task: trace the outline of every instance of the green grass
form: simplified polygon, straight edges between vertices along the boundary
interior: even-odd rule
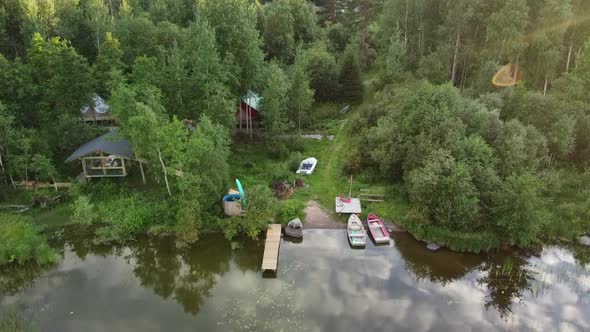
[[[343,173],[343,167],[352,145],[351,128],[359,111],[359,106],[354,106],[349,114],[341,115],[337,112],[341,105],[325,103],[318,105],[322,113],[331,113],[326,109],[331,107],[335,118],[321,121],[316,125],[320,128],[330,128],[323,134],[330,134],[335,135],[335,139],[331,141],[325,138],[321,140],[305,140],[303,158],[314,156],[319,160],[313,176],[301,176],[306,186],[297,190],[290,200],[297,200],[304,204],[311,200],[317,201],[326,211],[334,211],[335,197],[349,195],[349,176]],[[232,156],[230,160],[232,180],[239,177],[247,192],[249,187],[256,185],[269,185],[274,175],[278,170],[287,168],[288,159],[275,159],[266,151],[262,143],[239,143],[232,146]],[[379,214],[382,218],[397,220],[403,216],[407,209],[407,202],[399,185],[385,185],[381,183],[374,183],[364,176],[353,176],[352,197],[358,197],[361,188],[376,193],[383,193],[386,197],[385,202],[368,204],[363,206],[364,211],[363,218],[369,212]],[[340,217],[339,220],[344,221],[346,217]]]
[[[34,224],[43,226],[48,228],[59,227],[67,225],[74,223],[71,217],[72,215],[72,210],[70,204],[65,202],[52,209],[37,209],[28,214],[32,216]]]
[[[0,213],[0,265],[9,264],[22,264],[28,262],[35,262],[41,265],[55,263],[58,259],[56,252],[50,248],[43,236],[39,234],[39,230],[33,223],[31,218],[27,216]]]

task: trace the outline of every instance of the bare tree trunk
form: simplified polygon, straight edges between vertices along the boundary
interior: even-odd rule
[[[251,122],[250,113],[250,108],[248,103],[246,103],[246,131],[247,135],[250,135],[250,120]]]
[[[163,169],[165,180],[166,185],[168,193],[170,197],[172,196],[168,180],[166,167],[163,161],[161,154],[160,148],[158,146],[157,150],[159,159],[161,163],[161,165]]]
[[[139,162],[140,168],[141,173],[142,177],[143,184],[146,185],[146,180],[144,170],[142,165],[144,164],[141,162]]]
[[[545,96],[547,92],[548,83],[548,79],[546,75],[544,82],[544,84],[543,95]]]
[[[299,134],[301,134],[301,106],[299,106],[298,109],[298,124]]]
[[[453,61],[451,77],[451,81],[453,85],[455,84],[456,74],[457,61],[460,43],[460,34],[461,33],[457,32],[455,46]]]
[[[580,47],[577,52],[576,56],[575,61],[574,73],[578,72],[577,71],[579,59],[582,51],[582,47]]]
[[[0,166],[2,170],[2,174],[3,172],[4,174],[5,170],[2,158],[2,154],[0,152]]]
[[[366,49],[366,42],[368,26],[368,19],[367,17],[368,15],[366,6],[363,0],[360,3],[360,7],[359,12],[362,19],[361,43],[361,49]]]
[[[573,47],[573,40],[571,40],[568,48],[568,52],[566,64],[565,73],[568,73],[569,71],[571,60],[572,51]]]
[[[16,185],[12,176],[9,174],[9,178],[14,189],[16,190]]]
[[[111,17],[115,16],[115,10],[113,2],[113,0],[108,0],[109,7],[110,11]]]
[[[461,76],[461,89],[462,91],[465,87],[465,84],[467,76],[467,71],[469,59],[469,56],[467,55],[464,60],[463,65]]]
[[[406,0],[405,3],[405,7],[404,26],[404,45],[407,46],[408,40],[408,24],[409,6],[409,0]]]
[[[249,107],[249,111],[250,115],[249,113],[250,131],[250,139],[252,139],[253,135],[253,128],[252,113],[252,109],[253,108]]]
[[[241,100],[239,103],[239,130],[241,133],[242,129],[242,123],[243,113],[242,115],[243,111],[241,105]]]
[[[51,176],[51,178],[54,184],[55,191],[58,191],[58,188],[57,183],[53,176]]]
[[[515,63],[514,77],[513,81],[513,85],[516,85],[518,72],[519,70],[519,59],[520,55],[517,55]]]

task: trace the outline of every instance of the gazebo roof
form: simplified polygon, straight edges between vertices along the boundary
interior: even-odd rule
[[[105,154],[114,155],[126,158],[133,158],[133,148],[130,142],[125,139],[120,135],[118,133],[117,129],[113,129],[108,133],[103,135],[85,144],[80,147],[65,160],[69,162],[97,152],[104,152]]]

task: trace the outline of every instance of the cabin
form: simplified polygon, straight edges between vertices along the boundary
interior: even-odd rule
[[[88,106],[89,105],[85,106],[80,109],[82,121],[87,123],[91,123],[101,125],[115,125],[115,118],[110,114],[109,110],[109,106],[104,100],[104,99],[97,95],[94,95],[92,105]]]
[[[252,91],[248,91],[245,96],[241,97],[236,113],[237,130],[240,132],[244,132],[252,134],[252,131],[258,129],[260,120],[259,109],[262,98],[256,93]]]
[[[130,142],[118,134],[118,130],[114,128],[107,133],[85,144],[80,147],[66,159],[66,163],[80,160],[82,164],[83,173],[80,175],[84,178],[123,177],[127,176],[129,167],[132,162],[138,162],[142,173],[142,177],[145,179],[143,168],[143,161],[135,158],[133,148]]]

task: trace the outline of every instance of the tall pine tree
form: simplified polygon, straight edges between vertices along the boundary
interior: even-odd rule
[[[339,85],[340,85],[339,94],[339,98],[344,101],[357,102],[361,100],[363,96],[363,85],[361,77],[361,71],[359,61],[358,49],[354,43],[350,43],[347,47],[343,55],[340,66]]]

